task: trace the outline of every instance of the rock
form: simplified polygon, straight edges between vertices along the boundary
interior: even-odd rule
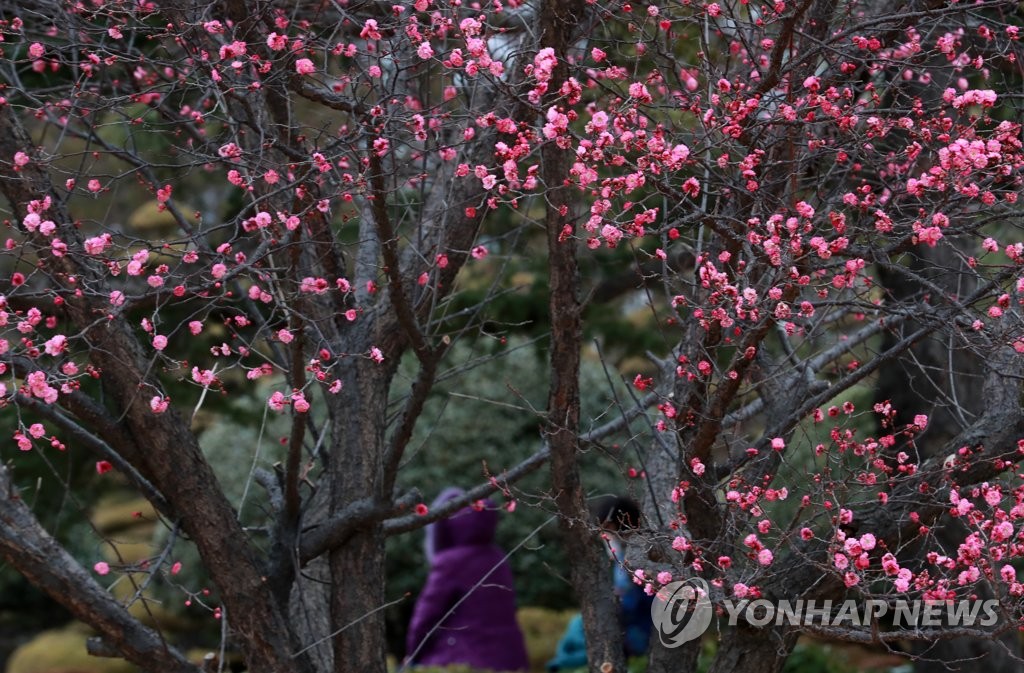
[[[134,673],[140,669],[121,659],[93,657],[87,653],[86,642],[89,634],[80,627],[71,626],[60,629],[42,632],[34,638],[14,651],[7,663],[6,673]]]

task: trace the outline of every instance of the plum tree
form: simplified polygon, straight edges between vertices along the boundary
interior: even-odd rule
[[[0,479],[0,552],[8,563],[99,631],[106,646],[151,671],[196,670],[154,630],[139,623],[98,582],[107,572],[169,574],[172,558],[159,552],[147,567],[83,567],[40,525],[15,488],[20,452],[91,451],[100,470],[114,469],[195,545],[217,593],[216,616],[251,671],[384,670],[384,538],[416,529],[488,494],[513,494],[515,480],[549,462],[549,491],[571,560],[569,575],[583,606],[592,669],[625,670],[613,596],[602,587],[606,557],[588,525],[578,455],[615,431],[631,432],[629,474],[644,480],[648,526],[627,557],[635,579],[649,590],[694,575],[709,581],[714,603],[730,598],[969,598],[983,584],[1003,602],[1002,632],[1017,625],[1016,532],[1024,491],[1014,475],[1024,436],[1020,405],[1024,243],[1019,241],[1021,174],[1019,8],[1007,1],[742,0],[737,2],[571,0],[255,2],[13,0],[1,4],[0,181],[9,231],[0,258],[0,399],[15,426]],[[493,308],[518,288],[517,271],[542,254],[549,393],[533,457],[495,467],[465,497],[433,512],[395,485],[425,404],[458,341],[500,338],[517,327]],[[246,528],[199,445],[195,414],[214,397],[247,395],[291,420],[277,471],[255,470],[270,523],[260,532]],[[579,377],[588,317],[628,310],[644,307],[636,329],[651,344],[651,366],[624,371],[634,390],[607,418],[581,418]],[[801,631],[869,642],[976,635],[976,628],[905,631],[741,624],[722,631],[714,671],[778,671]],[[891,369],[911,362],[927,339],[946,345],[947,359],[928,357],[907,387],[941,393],[855,399]],[[652,648],[651,671],[693,667],[698,647]],[[983,404],[963,399],[961,353],[969,353]],[[935,542],[947,514],[963,526],[955,552]],[[612,259],[619,265],[612,280],[580,271]],[[411,380],[396,377],[403,356],[417,363]],[[257,463],[256,447],[245,447],[240,471]]]

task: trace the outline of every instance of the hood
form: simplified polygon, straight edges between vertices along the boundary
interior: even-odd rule
[[[432,560],[436,553],[455,547],[493,544],[499,517],[498,511],[490,500],[483,500],[481,508],[479,505],[462,508],[447,518],[436,522],[428,526],[425,550],[428,562]],[[449,488],[442,492],[432,504],[433,509],[466,493],[460,488]]]

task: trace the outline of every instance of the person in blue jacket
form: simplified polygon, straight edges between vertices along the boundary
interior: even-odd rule
[[[640,522],[640,508],[633,499],[622,496],[604,496],[591,503],[591,512],[597,523],[609,536],[608,545],[613,564],[613,589],[619,600],[621,626],[623,630],[624,648],[627,657],[640,656],[647,652],[652,626],[650,613],[653,597],[646,594],[641,586],[635,584],[623,565],[625,548],[621,533],[637,528]],[[576,615],[568,624],[565,633],[558,644],[555,657],[546,664],[549,672],[587,666],[586,643],[581,615]]]

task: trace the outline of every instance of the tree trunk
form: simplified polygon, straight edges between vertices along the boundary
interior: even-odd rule
[[[334,636],[334,670],[338,673],[369,673],[386,671],[386,653],[384,611],[380,609],[384,604],[385,569],[384,537],[378,525],[375,529],[359,533],[331,555],[332,598],[331,613]]]
[[[718,646],[717,654],[710,667],[708,673],[780,673],[796,642],[797,636],[795,632],[783,633],[774,629],[756,629],[741,623],[724,631]]]
[[[550,447],[552,484],[567,556],[570,560],[570,579],[580,601],[587,644],[588,665],[592,672],[617,673],[627,671],[617,601],[612,589],[608,558],[589,529],[589,517],[577,459],[580,410],[579,370],[582,333],[578,266],[575,236],[562,237],[563,229],[572,223],[572,197],[567,186],[572,154],[549,141],[541,149],[542,164],[541,175],[548,190],[545,222],[548,243],[549,305],[551,328],[550,357],[550,384],[545,432]],[[581,24],[585,6],[581,0],[566,2],[545,2],[539,13],[540,47],[553,49],[560,60],[553,73],[551,92],[567,79],[566,52]]]
[[[383,673],[386,669],[385,627],[383,606],[385,599],[385,560],[384,537],[378,525],[357,532],[344,544],[337,547],[330,554],[330,609],[334,659],[333,670],[337,673]],[[331,482],[331,511],[335,514],[354,501],[371,495],[383,500],[391,495],[380,493],[383,475],[384,431],[386,425],[387,394],[394,365],[361,358],[345,367],[344,388],[349,393],[342,396],[334,417],[332,432],[336,440],[330,460]]]
[[[647,669],[647,673],[692,673],[696,671],[701,650],[701,640],[699,639],[688,642],[679,647],[673,648],[665,648],[655,634],[652,634],[650,647],[650,651]]]

